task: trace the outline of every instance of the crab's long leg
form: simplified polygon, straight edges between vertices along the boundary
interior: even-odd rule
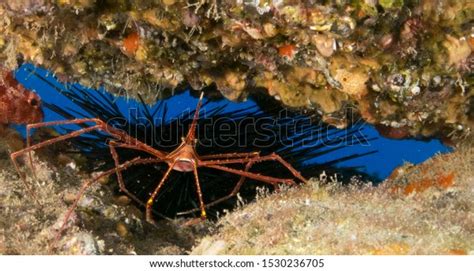
[[[294,167],[282,158],[282,157],[275,153],[271,153],[271,154],[264,156],[260,157],[260,160],[257,158],[256,162],[267,160],[275,160],[277,161],[284,166],[297,178],[304,183],[308,183],[307,179],[302,176],[299,171],[294,168],[292,168]]]
[[[27,146],[28,147],[18,152],[24,152],[33,150],[56,142],[78,136],[85,133],[89,132],[95,129],[101,130],[108,133],[113,137],[123,142],[127,142],[126,147],[129,148],[140,150],[147,152],[162,159],[166,156],[166,153],[159,151],[132,137],[123,131],[120,130],[109,125],[100,119],[96,118],[86,118],[84,119],[79,119],[47,122],[31,124],[27,124],[27,135],[31,134],[30,133],[31,129],[43,127],[48,126],[52,126],[72,124],[80,124],[84,123],[91,122],[95,123],[95,125],[90,127],[83,128],[61,136],[30,146],[29,136],[27,138]]]
[[[291,185],[297,184],[291,179],[286,179],[276,178],[259,174],[248,172],[249,171],[240,170],[218,165],[207,165],[203,167],[212,168],[231,173],[242,176],[234,189],[231,193],[234,193],[234,190],[238,190],[242,184],[245,178],[250,178],[255,180],[264,182],[275,186],[279,184],[285,183]],[[178,215],[183,215],[187,214],[192,213],[198,210],[197,208],[178,213]],[[220,199],[216,201],[222,202],[221,201],[229,198],[233,195],[230,194],[224,198],[226,199]],[[211,204],[207,204],[207,208],[208,207],[217,203],[218,202],[212,202]],[[237,193],[236,191],[234,195],[235,195]]]
[[[114,137],[118,139],[127,141],[134,144],[124,144],[126,147],[143,151],[149,153],[162,159],[166,156],[166,154],[151,147],[131,137],[124,132],[110,126],[98,118],[87,118],[85,119],[80,119],[56,121],[37,123],[27,125],[27,147],[11,154],[10,157],[17,171],[26,187],[32,195],[32,196],[39,205],[39,202],[33,189],[28,184],[24,175],[23,175],[17,162],[17,157],[27,152],[29,153],[30,165],[34,175],[34,166],[31,157],[31,151],[38,149],[45,146],[53,144],[60,141],[69,139],[96,130],[101,130],[109,133]],[[48,126],[52,126],[72,124],[79,124],[86,123],[88,122],[92,122],[96,125],[84,128],[35,144],[30,146],[31,142],[30,135],[30,130],[36,128]]]
[[[26,176],[21,172],[17,161],[17,157],[25,153],[26,152],[30,152],[44,146],[52,144],[56,142],[77,136],[101,128],[98,124],[94,126],[75,131],[59,137],[47,140],[43,142],[28,147],[18,151],[11,154],[10,157],[14,165],[16,170],[20,176],[20,177],[27,188],[32,195],[32,196],[39,205],[41,205],[32,188],[31,188],[26,180]]]
[[[228,195],[214,201],[206,204],[206,208],[212,206],[229,199],[237,194],[245,180],[246,176],[241,176],[239,180],[232,191]],[[200,210],[199,208],[195,208],[193,209],[177,213],[177,215],[184,215],[196,212],[196,211]],[[253,164],[253,162],[248,162],[244,170],[246,172],[250,169]]]
[[[205,207],[202,195],[202,191],[200,185],[197,168],[197,165],[195,164],[193,165],[194,169],[193,169],[195,180],[196,188],[199,201],[200,205],[201,215],[201,219],[205,219],[206,218],[206,214]]]
[[[172,170],[176,162],[174,160],[169,166],[168,170],[166,171],[161,180],[147,201],[146,206],[146,219],[148,223],[154,224],[153,217],[152,219],[151,209],[155,198],[165,182],[168,177],[169,174]]]
[[[77,204],[88,188],[102,178],[110,175],[118,171],[122,171],[133,165],[155,163],[160,162],[158,159],[158,161],[154,158],[142,158],[138,157],[131,160],[125,162],[112,169],[106,171],[85,182],[84,183],[79,191],[76,196],[74,201],[66,213],[61,226],[56,235],[52,245],[51,249],[54,249],[61,236],[62,233],[72,213],[77,206]]]
[[[117,180],[118,182],[120,191],[123,192],[132,199],[136,202],[145,207],[145,203],[140,200],[134,195],[128,191],[123,180],[121,172],[118,168],[119,164],[120,164],[117,151],[116,150],[114,146],[115,144],[120,145],[114,141],[110,141],[112,142],[109,142],[109,147],[112,157],[114,160],[116,171]]]
[[[260,157],[259,156],[255,157],[241,158],[231,159],[232,154],[228,155],[224,154],[222,157],[231,158],[225,160],[213,160],[203,161],[198,165],[201,166],[208,167],[217,169],[240,175],[241,177],[232,191],[228,195],[214,201],[206,204],[206,207],[210,207],[226,200],[236,195],[247,177],[260,181],[266,182],[275,186],[280,183],[295,184],[294,181],[288,182],[289,179],[281,179],[248,172],[252,166],[256,163],[264,161],[274,160],[278,161],[288,169],[292,174],[303,182],[307,180],[295,169],[278,155],[274,153],[269,155]],[[231,168],[219,166],[219,165],[241,163],[246,163],[246,167],[243,171]],[[178,213],[178,215],[183,215],[192,213],[197,211],[200,209],[196,208]],[[237,158],[242,154],[238,154]]]
[[[81,119],[69,120],[57,121],[45,122],[30,124],[26,125],[26,138],[27,146],[26,148],[12,154],[11,156],[12,160],[17,156],[25,152],[28,152],[30,167],[33,173],[34,177],[36,177],[35,170],[31,155],[31,151],[44,146],[63,140],[70,138],[89,132],[93,130],[107,127],[105,123],[102,120],[94,118],[90,118],[86,119]],[[30,135],[31,129],[43,127],[48,126],[52,126],[72,124],[81,124],[88,122],[94,122],[95,124],[94,126],[81,129],[70,133],[59,137],[55,138],[39,143],[35,145],[31,146],[31,139]],[[92,129],[84,131],[82,130],[92,128]],[[29,149],[34,146],[38,146],[37,147]]]
[[[222,160],[209,160],[203,161],[198,163],[198,166],[213,167],[211,166],[218,165],[244,163],[252,162],[255,163],[266,161],[277,161],[284,166],[298,179],[304,183],[308,182],[300,173],[287,162],[276,153],[273,153],[268,155],[262,156],[251,157],[237,158],[233,159],[229,155],[228,159]]]
[[[225,158],[246,158],[259,156],[259,152],[249,152],[245,153],[234,153],[216,154],[204,155],[198,157],[202,160],[205,160]]]
[[[118,170],[119,164],[120,166],[119,158],[118,154],[116,150],[116,147],[121,147],[126,148],[130,145],[119,143],[115,141],[110,141],[109,144],[110,151],[113,158],[117,170],[116,171],[117,180],[119,185],[120,191],[124,192],[126,195],[136,202],[146,208],[146,204],[130,192],[126,187],[122,177],[121,170]],[[159,216],[165,219],[170,219],[165,216],[161,214],[157,213]],[[160,157],[159,159],[158,157],[157,161],[161,161]]]
[[[195,111],[192,123],[190,126],[188,133],[185,139],[185,142],[189,143],[193,142],[196,138],[195,137],[196,128],[198,119],[199,117],[199,112],[202,104],[202,100],[204,95],[204,92],[201,92],[199,100],[197,105]]]
[[[30,168],[30,169],[33,174],[34,179],[37,179],[36,173],[32,157],[31,151],[28,152],[28,157]],[[31,144],[30,130],[27,126],[26,133],[26,138],[27,146],[28,148]]]
[[[42,122],[30,124],[27,125],[27,131],[28,131],[35,128],[39,128],[47,126],[67,125],[68,124],[80,124],[90,122],[96,123],[94,124],[99,125],[105,124],[103,121],[97,118],[84,118],[82,119],[78,119],[66,120],[56,121]]]
[[[52,126],[72,124],[80,124],[84,123],[91,122],[95,123],[95,129],[96,129],[105,128],[109,127],[101,120],[96,118],[88,118],[86,119],[79,119],[69,120],[55,121],[35,123],[31,124],[27,124],[26,129],[26,136],[27,148],[31,147],[31,129],[39,128],[48,126]],[[36,179],[35,170],[31,155],[31,150],[29,150],[28,153],[30,166],[33,174]],[[52,144],[56,142],[61,140],[68,139],[69,138],[57,138],[51,139],[52,142],[37,147],[39,148],[46,145]],[[89,131],[95,130],[93,129],[81,133],[77,135],[73,135],[70,137],[74,137],[84,133],[91,132]],[[92,127],[88,127],[75,131],[76,132]],[[21,150],[25,152],[25,149]],[[54,139],[58,139],[54,141]]]
[[[246,171],[236,169],[223,166],[219,165],[207,165],[204,167],[212,168],[231,173],[249,178],[259,181],[274,185],[276,184],[285,183],[291,185],[295,185],[296,183],[292,180],[294,179],[289,179],[277,178],[259,174],[257,173],[253,173]]]

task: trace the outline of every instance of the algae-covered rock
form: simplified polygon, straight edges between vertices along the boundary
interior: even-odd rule
[[[325,120],[340,116],[339,124],[343,126],[351,122],[342,118],[347,107],[356,107],[366,121],[390,129],[404,129],[406,135],[463,137],[471,133],[474,123],[472,104],[473,96],[474,32],[472,23],[474,16],[474,4],[468,0],[441,0],[301,1],[219,1],[213,0],[179,1],[164,0],[150,1],[123,0],[119,1],[71,0],[23,0],[0,2],[0,59],[11,68],[17,67],[19,60],[32,62],[52,70],[62,80],[77,81],[90,86],[103,85],[118,95],[136,96],[140,94],[150,103],[156,98],[173,94],[173,90],[188,86],[198,89],[215,84],[225,97],[235,100],[244,99],[253,89],[264,87],[267,91],[288,106],[309,109],[322,115]]]
[[[474,180],[473,176],[474,150],[472,146],[465,146],[453,153],[437,156],[419,165],[406,164],[395,170],[385,182],[378,186],[363,184],[357,182],[344,186],[324,174],[299,188],[291,188],[280,193],[269,195],[222,217],[218,223],[218,231],[201,239],[198,245],[192,250],[192,254],[230,254],[234,255],[263,254],[267,255],[302,254],[331,255],[335,254],[378,255],[443,255],[474,254]]]

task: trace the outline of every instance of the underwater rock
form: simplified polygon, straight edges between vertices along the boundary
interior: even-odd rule
[[[472,176],[474,161],[474,149],[471,144],[460,147],[456,152],[436,156],[418,165],[406,164],[396,169],[386,181],[379,185],[362,184],[356,178],[352,184],[344,186],[334,180],[334,176],[323,174],[315,180],[298,188],[288,188],[270,195],[263,195],[256,201],[221,217],[217,231],[201,239],[190,254],[252,255],[316,254],[321,255],[431,255],[474,254],[474,196],[474,180]]]
[[[90,233],[80,232],[76,234],[64,245],[64,246],[67,251],[68,251],[67,254],[82,255],[95,255],[99,254],[98,251],[98,246],[95,239],[94,238]]]
[[[28,192],[12,166],[7,155],[0,155],[0,162],[0,235],[0,254],[62,254],[79,254],[84,255],[107,254],[182,254],[189,250],[194,243],[189,237],[192,231],[196,238],[205,233],[194,232],[194,227],[182,229],[169,222],[163,221],[158,221],[158,228],[144,222],[142,212],[132,205],[125,206],[117,205],[111,189],[105,185],[98,185],[90,189],[80,201],[79,208],[75,209],[69,219],[58,241],[56,250],[51,251],[51,245],[63,223],[65,215],[71,203],[76,197],[76,193],[84,180],[80,178],[90,174],[79,170],[52,164],[33,156],[37,177],[35,181],[28,175],[26,181],[33,184],[37,196],[42,205],[38,205]],[[7,147],[0,139],[0,150]],[[176,224],[183,223],[177,219]]]
[[[454,140],[471,135],[474,123],[470,115],[471,109],[474,58],[473,54],[474,30],[472,23],[474,4],[468,0],[417,1],[413,0],[333,1],[326,4],[317,4],[312,1],[218,1],[214,0],[182,1],[164,0],[160,1],[22,0],[0,2],[0,60],[11,69],[16,68],[20,59],[48,68],[64,81],[76,81],[89,86],[103,85],[116,94],[136,97],[139,93],[150,103],[158,97],[170,96],[175,90],[189,86],[198,89],[215,84],[225,97],[235,100],[245,99],[246,95],[254,89],[263,87],[289,107],[302,108],[321,115],[326,120],[340,117],[339,125],[347,125],[344,111],[348,107],[357,108],[364,119],[372,124],[404,126],[410,136],[449,136]]]

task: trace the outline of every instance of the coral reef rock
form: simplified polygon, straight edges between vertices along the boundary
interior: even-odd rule
[[[214,83],[224,96],[234,100],[244,99],[249,92],[257,88],[264,88],[287,106],[308,109],[341,126],[351,123],[346,114],[347,107],[355,108],[367,122],[377,124],[397,137],[437,135],[456,139],[468,135],[474,126],[474,94],[472,89],[474,58],[474,3],[469,0],[409,0],[271,1],[249,0],[242,1],[192,0],[188,1],[154,0],[139,1],[133,0],[21,0],[0,2],[0,60],[10,68],[15,68],[20,61],[28,61],[50,69],[63,81],[76,81],[89,86],[103,85],[118,95],[143,96],[148,103],[159,97],[171,95],[175,89],[190,86],[197,90]]]
[[[474,254],[474,189],[473,167],[474,163],[474,147],[462,146],[454,153],[436,156],[420,165],[406,164],[395,170],[388,180],[378,186],[356,183],[346,186],[341,185],[325,174],[300,188],[291,188],[281,193],[271,194],[226,215],[222,217],[218,223],[218,231],[201,239],[191,254],[221,254],[242,255],[257,254],[276,255],[289,254],[344,255],[348,254],[365,255],[369,254],[380,255],[424,255],[428,254],[445,255]]]

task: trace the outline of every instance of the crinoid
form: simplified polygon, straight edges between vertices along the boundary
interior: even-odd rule
[[[237,193],[254,196],[256,186],[264,185],[273,190],[282,184],[289,185],[306,182],[305,176],[314,176],[323,170],[330,171],[337,163],[374,153],[367,151],[332,158],[321,163],[305,163],[313,158],[335,152],[352,144],[366,143],[370,140],[363,135],[357,125],[345,130],[339,130],[326,125],[313,125],[306,116],[285,110],[277,103],[265,101],[265,111],[255,105],[228,110],[226,105],[220,105],[209,99],[203,100],[202,92],[195,109],[170,117],[167,101],[160,101],[153,108],[139,102],[125,114],[115,97],[105,92],[88,90],[74,84],[64,86],[55,82],[42,71],[26,67],[27,72],[33,74],[53,90],[55,95],[62,95],[71,101],[75,109],[45,101],[45,106],[67,120],[63,120],[29,125],[26,130],[49,126],[76,125],[80,128],[64,127],[65,134],[30,146],[29,136],[27,141],[28,147],[11,155],[18,171],[16,160],[19,156],[60,141],[69,140],[74,148],[93,161],[92,171],[103,171],[94,178],[84,183],[64,218],[63,227],[84,192],[101,177],[116,174],[119,192],[124,193],[145,209],[147,221],[152,222],[152,215],[171,217],[178,215],[193,215],[197,212],[202,219],[209,215],[209,210],[218,207],[231,208]]]

